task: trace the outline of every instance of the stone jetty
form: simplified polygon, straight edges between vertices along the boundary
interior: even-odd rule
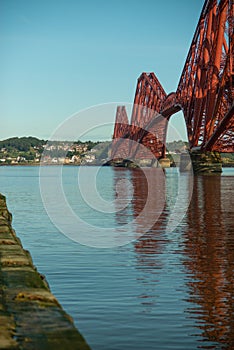
[[[20,239],[16,235],[11,225],[12,217],[7,208],[5,197],[0,194],[0,349],[4,349],[57,350],[91,350],[86,342],[74,325],[72,319],[62,308],[57,300],[51,292],[45,278],[39,273],[33,263],[29,252],[23,249]]]

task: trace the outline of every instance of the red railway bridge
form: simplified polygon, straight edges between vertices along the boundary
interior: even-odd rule
[[[166,152],[166,137],[169,118],[182,109],[187,130],[189,149],[193,164],[198,163],[202,164],[206,159],[206,165],[214,164],[209,168],[220,172],[221,166],[219,152],[229,153],[234,152],[234,106],[233,102],[234,90],[234,43],[233,23],[234,5],[233,0],[206,0],[203,7],[199,20],[176,91],[167,95],[154,73],[142,73],[138,80],[130,123],[124,106],[117,106],[116,118],[113,137],[112,153],[111,158],[115,160],[124,159],[142,159],[151,157],[158,160],[164,159]],[[196,171],[204,171],[204,167],[194,168]]]

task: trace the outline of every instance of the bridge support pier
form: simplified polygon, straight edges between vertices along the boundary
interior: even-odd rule
[[[169,168],[170,166],[170,159],[168,158],[161,158],[159,161],[160,166],[163,168]]]
[[[195,174],[210,174],[221,173],[222,171],[222,163],[220,153],[216,152],[208,152],[194,151],[189,153],[181,154],[180,169],[181,172],[185,171],[189,171],[192,167]]]
[[[186,172],[191,170],[192,168],[192,163],[191,158],[189,153],[181,153],[180,158],[180,172]]]

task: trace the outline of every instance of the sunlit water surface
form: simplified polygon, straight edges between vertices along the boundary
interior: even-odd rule
[[[30,251],[34,262],[40,272],[46,275],[52,291],[64,308],[73,318],[75,323],[93,350],[151,350],[176,349],[180,350],[201,349],[234,349],[234,187],[234,169],[224,169],[222,176],[196,176],[193,182],[193,196],[187,212],[181,203],[180,224],[171,232],[168,226],[168,220],[175,219],[171,217],[178,193],[178,173],[176,169],[167,169],[160,196],[158,187],[150,209],[157,214],[158,218],[154,226],[138,239],[125,245],[109,248],[96,248],[82,245],[67,238],[52,224],[42,204],[39,186],[39,167],[0,167],[0,192],[7,196],[8,207],[13,214],[13,225],[25,248]],[[116,231],[139,215],[146,203],[147,185],[142,172],[138,170],[101,168],[97,180],[97,188],[105,200],[114,201],[116,194],[116,183],[125,177],[132,186],[128,186],[130,201],[124,209],[108,215],[91,209],[80,197],[77,178],[77,167],[63,167],[63,179],[64,193],[75,214],[95,226],[116,227]],[[141,220],[140,231],[147,224],[147,213],[145,222]],[[166,203],[163,202],[164,189]]]

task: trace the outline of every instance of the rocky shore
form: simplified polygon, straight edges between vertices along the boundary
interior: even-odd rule
[[[7,208],[5,197],[0,194],[0,349],[6,349],[55,350],[90,350],[83,337],[75,327],[71,318],[62,308],[57,300],[51,292],[45,279],[37,270],[33,263],[29,252],[23,249],[22,245],[19,239],[16,235],[11,225],[12,217]]]

